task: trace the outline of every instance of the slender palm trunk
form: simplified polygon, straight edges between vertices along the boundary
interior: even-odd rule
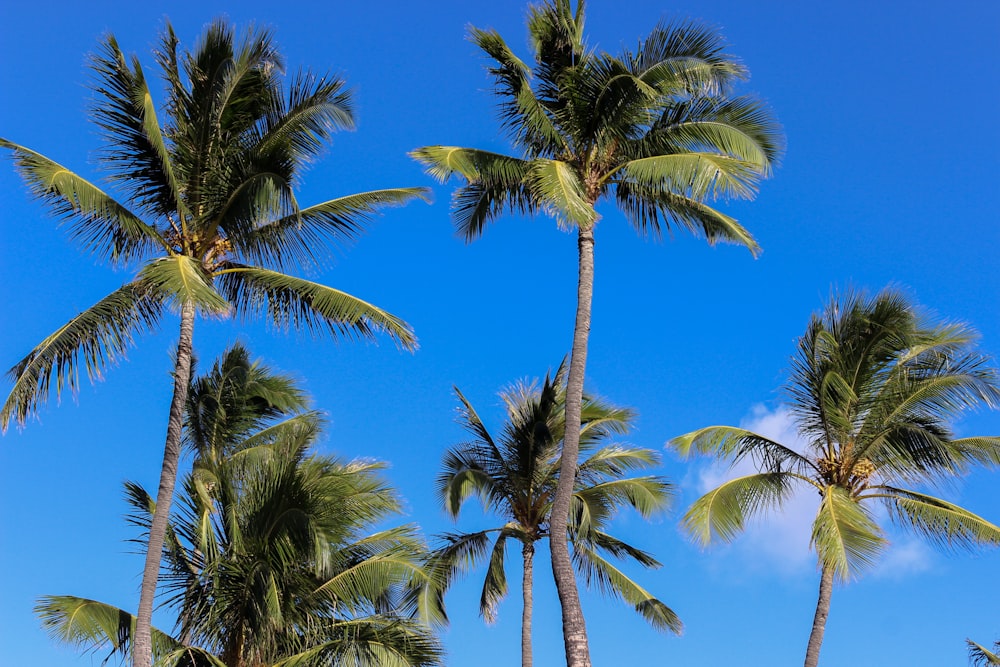
[[[168,524],[169,512],[176,481],[181,450],[181,435],[183,415],[191,374],[193,328],[195,312],[194,305],[189,302],[182,305],[180,331],[174,373],[174,386],[169,415],[160,480],[149,536],[142,580],[133,647],[133,667],[152,667],[151,621],[154,597],[161,561],[162,551]]]
[[[819,656],[829,612],[832,593],[834,574],[833,568],[823,564],[817,606],[808,645],[804,667],[817,667],[819,662]]]
[[[535,550],[533,542],[525,542],[522,549],[523,561],[522,593],[523,603],[521,641],[522,667],[532,667],[533,663],[532,650],[532,638],[533,586],[533,558]]]
[[[566,397],[566,424],[559,479],[550,517],[550,544],[552,567],[562,610],[562,621],[565,650],[568,667],[591,667],[586,628],[573,568],[569,553],[566,529],[574,486],[578,458],[583,388],[590,328],[594,273],[594,236],[593,225],[579,227],[578,238],[579,267],[578,276],[578,298]]]

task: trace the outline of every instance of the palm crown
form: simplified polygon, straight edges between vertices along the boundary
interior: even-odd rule
[[[282,273],[282,267],[318,264],[323,258],[318,249],[355,238],[378,205],[403,203],[424,193],[420,188],[388,189],[346,196],[301,209],[293,193],[302,168],[320,154],[334,130],[353,126],[350,95],[341,79],[298,72],[284,91],[284,65],[268,31],[250,30],[239,43],[230,26],[218,21],[209,27],[194,51],[180,56],[176,37],[168,26],[157,55],[167,87],[164,121],[158,115],[139,59],[126,57],[112,36],[92,58],[96,97],[91,113],[106,142],[98,158],[120,200],[43,155],[4,139],[0,143],[11,152],[32,193],[68,221],[71,235],[88,251],[115,266],[140,266],[136,278],[71,320],[37,347],[10,372],[16,383],[0,414],[4,428],[12,417],[22,424],[47,396],[54,376],[56,391],[75,386],[80,365],[93,377],[122,356],[138,334],[157,326],[167,307],[191,303],[203,314],[241,318],[266,317],[273,325],[366,337],[383,330],[407,348],[415,344],[411,331],[401,320],[343,292]]]
[[[871,298],[855,293],[831,302],[822,315],[814,316],[799,344],[787,390],[801,435],[808,449],[802,452],[742,428],[713,426],[678,437],[671,442],[681,454],[710,453],[733,463],[746,459],[753,461],[760,471],[728,481],[696,501],[684,516],[684,526],[702,542],[733,539],[744,527],[748,516],[780,506],[797,485],[815,488],[821,498],[810,538],[824,576],[807,666],[816,662],[833,578],[847,580],[875,562],[887,543],[871,505],[880,504],[894,522],[948,548],[1000,544],[1000,528],[964,508],[914,489],[914,485],[943,482],[978,465],[1000,466],[1000,437],[955,437],[949,423],[960,411],[984,403],[991,406],[1000,403],[997,373],[972,346],[973,334],[965,325],[935,325],[917,314],[899,293],[887,289]]]
[[[502,526],[475,532],[447,534],[432,560],[432,571],[444,576],[445,590],[455,575],[463,573],[489,555],[489,563],[480,601],[480,612],[488,622],[495,620],[498,604],[507,593],[505,555],[510,539],[521,543],[526,576],[522,592],[528,620],[521,629],[528,641],[523,661],[530,665],[531,576],[535,543],[551,535],[551,511],[560,469],[560,446],[566,431],[565,402],[565,370],[563,366],[539,388],[536,384],[518,384],[500,393],[508,415],[497,438],[491,434],[467,398],[456,389],[460,404],[460,422],[473,438],[446,451],[437,484],[438,494],[448,513],[457,519],[465,500],[478,496],[485,509],[505,520]],[[679,632],[681,624],[675,613],[617,568],[607,557],[631,559],[645,567],[659,567],[659,563],[649,554],[607,534],[607,525],[620,507],[629,506],[646,516],[667,506],[673,488],[659,476],[627,476],[629,472],[650,467],[659,460],[653,451],[605,443],[609,437],[626,432],[634,415],[630,410],[616,407],[589,395],[584,402],[580,431],[581,451],[588,456],[578,464],[570,522],[564,528],[574,549],[575,565],[586,581],[634,606],[654,627]]]
[[[407,593],[423,585],[422,562],[424,546],[412,525],[371,530],[401,511],[398,499],[379,474],[382,464],[358,461],[345,463],[309,452],[322,426],[318,413],[306,409],[305,396],[290,379],[249,360],[246,350],[237,345],[192,385],[188,407],[188,439],[197,452],[194,468],[185,480],[163,554],[162,580],[166,603],[177,612],[177,638],[154,632],[155,664],[187,666],[210,664],[237,667],[256,665],[335,664],[418,666],[439,664],[440,647],[405,601],[419,599]],[[134,616],[94,601],[68,596],[44,598],[37,607],[45,625],[59,638],[90,648],[103,647],[124,656],[131,650]],[[125,485],[131,506],[130,522],[148,532],[155,501],[139,485]]]
[[[603,198],[613,198],[639,232],[657,234],[673,223],[706,235],[711,240],[731,240],[757,250],[752,237],[736,221],[705,204],[706,198],[752,196],[760,178],[768,176],[781,150],[780,132],[768,109],[753,96],[732,96],[732,86],[748,74],[745,68],[724,51],[725,44],[715,31],[695,23],[661,24],[635,50],[614,56],[589,49],[583,39],[584,2],[573,13],[568,0],[531,8],[528,24],[535,67],[523,63],[495,31],[472,29],[471,38],[488,55],[500,103],[500,121],[522,158],[468,148],[434,146],[417,149],[412,155],[443,181],[456,174],[468,181],[454,195],[454,218],[460,232],[469,240],[479,237],[485,225],[506,212],[548,212],[562,224],[589,226],[598,220],[594,205]]]

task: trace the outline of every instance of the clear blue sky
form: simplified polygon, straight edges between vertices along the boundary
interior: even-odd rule
[[[587,18],[591,44],[611,51],[633,43],[662,17],[698,17],[719,26],[754,75],[746,88],[767,97],[787,131],[788,150],[782,166],[754,203],[727,206],[757,237],[765,252],[758,261],[736,247],[710,247],[681,235],[659,244],[640,241],[610,208],[597,230],[597,279],[588,386],[641,414],[631,443],[654,448],[688,430],[714,423],[749,423],[778,432],[786,428],[778,392],[798,335],[837,284],[877,289],[893,282],[942,317],[973,323],[988,354],[1000,355],[997,181],[1000,171],[999,3],[970,0],[924,6],[908,2],[591,1]],[[323,448],[346,457],[374,457],[391,462],[390,476],[408,501],[407,516],[430,534],[451,527],[433,499],[433,479],[443,449],[464,437],[454,420],[453,383],[496,425],[501,413],[495,391],[516,378],[542,375],[569,350],[575,282],[575,240],[546,220],[503,220],[471,247],[453,236],[448,216],[449,187],[435,186],[436,202],[389,211],[322,279],[408,319],[422,344],[414,355],[383,345],[335,344],[219,322],[198,322],[195,345],[205,364],[237,337],[270,364],[300,376],[332,423]],[[497,28],[523,54],[525,4],[519,0],[398,2],[57,2],[7,3],[0,13],[0,134],[93,177],[97,134],[86,121],[85,57],[108,30],[146,60],[167,15],[188,46],[211,18],[224,13],[240,25],[253,21],[274,27],[290,66],[341,72],[356,90],[359,130],[338,135],[328,155],[307,174],[299,199],[304,204],[371,188],[432,184],[405,154],[417,146],[440,143],[502,148],[483,60],[465,37],[466,25]],[[0,630],[5,664],[91,665],[101,660],[51,643],[30,610],[39,594],[74,594],[135,608],[141,565],[123,521],[122,480],[133,479],[155,488],[162,449],[175,323],[147,339],[103,381],[44,409],[38,420],[0,440]],[[676,512],[648,524],[624,515],[617,530],[664,561],[662,570],[636,576],[680,614],[688,629],[681,639],[656,634],[622,605],[585,595],[595,665],[783,665],[800,663],[813,613],[818,576],[800,525],[801,507],[727,547],[701,552],[677,533],[676,516],[719,474],[702,461],[684,465],[666,453],[662,471],[682,489]],[[880,568],[836,591],[823,654],[825,665],[964,665],[966,635],[987,643],[1000,638],[997,587],[1000,553],[942,555],[901,534]],[[39,205],[32,203],[8,162],[0,165],[1,366],[10,367],[48,333],[127,279],[79,253]],[[449,598],[453,627],[443,637],[453,665],[512,665],[518,660],[519,601],[509,598],[492,628],[475,617],[479,581],[472,577]],[[537,564],[536,662],[554,666],[561,660],[558,614],[545,560]],[[994,522],[1000,521],[999,473],[979,473],[946,493]],[[957,425],[962,434],[1000,434],[1000,413],[978,413]],[[471,505],[464,526],[484,525]]]

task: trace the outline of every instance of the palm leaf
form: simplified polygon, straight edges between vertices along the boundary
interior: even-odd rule
[[[498,534],[494,543],[489,562],[480,600],[480,613],[488,624],[496,621],[499,603],[506,595],[508,591],[505,569],[506,540],[511,534],[512,525],[508,524]],[[512,528],[516,530],[516,526]]]
[[[167,246],[156,230],[100,189],[68,169],[38,153],[1,138],[0,147],[11,150],[20,173],[34,196],[48,205],[55,215],[68,219],[71,236],[88,250],[117,266],[142,258],[157,249],[162,249]]]
[[[747,518],[780,505],[791,492],[790,484],[797,476],[783,472],[768,472],[743,476],[727,481],[698,499],[687,511],[682,520],[682,527],[704,546],[716,538],[729,543],[744,529]]]
[[[135,626],[135,617],[126,611],[97,601],[71,596],[46,596],[39,599],[34,609],[43,626],[51,637],[63,643],[71,644],[85,651],[109,650],[106,660],[117,655],[123,659],[130,655],[132,638]],[[154,658],[165,655],[181,646],[174,638],[154,628],[152,633]]]
[[[237,250],[252,262],[273,266],[281,266],[290,261],[300,266],[319,265],[323,262],[316,254],[317,247],[347,244],[359,237],[379,209],[386,206],[403,205],[417,198],[430,201],[427,188],[396,188],[359,193],[337,198],[315,205],[261,226],[250,233],[233,239]]]
[[[967,639],[966,642],[968,646],[970,663],[976,667],[987,667],[990,665],[1000,665],[1000,654],[991,651],[979,644]],[[1000,641],[993,649],[1000,651]]]
[[[532,193],[536,196],[541,207],[554,217],[561,226],[568,228],[593,224],[597,218],[596,211],[588,200],[584,185],[571,165],[563,161],[550,159],[538,159],[533,161],[528,179]]]
[[[137,335],[155,328],[162,313],[163,298],[154,285],[144,279],[123,286],[78,315],[45,339],[8,372],[14,381],[14,385],[0,413],[0,425],[5,431],[12,418],[21,426],[47,399],[54,375],[57,399],[66,385],[74,392],[78,389],[81,364],[91,382],[101,378],[105,368],[118,362],[132,345]]]
[[[602,557],[585,543],[574,542],[574,562],[582,573],[588,585],[596,583],[603,593],[617,597],[632,605],[639,614],[657,630],[681,634],[683,625],[676,613],[607,560]]]
[[[497,84],[497,93],[501,97],[500,114],[503,125],[513,136],[515,144],[525,147],[530,158],[544,154],[551,155],[566,144],[564,139],[531,88],[530,81],[530,70],[526,64],[517,58],[500,35],[495,30],[480,30],[473,27],[470,31],[470,39],[498,63],[498,67],[491,67],[490,72]]]
[[[140,62],[137,57],[126,58],[113,35],[109,37],[103,43],[99,52],[92,57],[91,67],[97,77],[97,91],[99,95],[92,109],[95,123],[104,130],[106,145],[101,157],[113,174],[112,178],[128,192],[130,200],[156,215],[187,214],[174,172],[169,148],[166,143]]]
[[[982,545],[1000,546],[1000,528],[986,520],[961,507],[938,498],[907,490],[884,486],[885,493],[875,493],[870,496],[883,500],[893,519],[900,525],[916,532],[941,547],[971,549]]]
[[[209,277],[196,259],[185,255],[173,255],[157,259],[145,265],[139,275],[140,279],[152,285],[162,294],[171,299],[178,308],[185,303],[193,303],[199,312],[205,315],[226,315],[229,311],[229,303],[214,288]]]
[[[612,480],[589,485],[575,492],[574,497],[579,499],[587,508],[602,507],[612,514],[620,507],[626,505],[632,507],[646,519],[656,512],[663,511],[667,508],[674,493],[673,485],[660,476],[646,476]],[[597,514],[591,509],[592,516]]]
[[[716,95],[726,93],[733,83],[748,77],[748,72],[745,66],[725,51],[726,43],[719,33],[710,26],[694,21],[679,21],[672,23],[659,23],[643,41],[635,54],[628,54],[624,60],[629,63],[634,73],[667,94],[676,94],[679,90],[704,95]]]
[[[860,502],[853,498],[842,487],[830,486],[825,489],[819,510],[813,524],[811,543],[816,550],[821,564],[833,568],[835,577],[845,582],[857,575],[861,570],[872,566],[883,549],[886,542],[879,527]]]
[[[682,195],[667,192],[657,188],[643,187],[627,183],[619,183],[615,189],[615,196],[619,207],[635,230],[641,235],[660,239],[672,225],[680,226],[696,236],[704,237],[712,246],[720,240],[744,246],[756,257],[760,255],[761,249],[754,238],[738,221],[703,203]]]
[[[373,340],[378,332],[387,334],[400,346],[409,350],[416,349],[416,340],[409,325],[392,315],[372,305],[345,293],[320,284],[266,269],[232,264],[220,272],[217,279],[221,292],[232,305],[237,315],[248,318],[264,315],[279,329],[309,330],[314,333],[324,328],[332,335]]]
[[[473,149],[450,146],[428,146],[411,151],[410,156],[425,166],[428,174],[443,182],[457,174],[468,182],[456,191],[453,203],[453,217],[458,233],[468,241],[478,238],[487,224],[506,211],[518,213],[531,213],[538,207],[534,195],[526,185],[531,169],[531,162],[500,154]]]
[[[769,176],[783,149],[780,128],[767,108],[761,101],[751,97],[700,98],[672,106],[659,118],[655,127],[640,144],[645,150],[674,153],[679,152],[701,152],[720,153],[754,166],[763,178]]]
[[[676,450],[682,458],[689,458],[693,452],[715,455],[721,460],[734,464],[748,457],[764,470],[778,472],[784,469],[802,473],[814,469],[813,464],[805,457],[791,449],[772,440],[745,429],[725,426],[710,426],[676,437],[667,444]]]
[[[424,626],[414,622],[388,616],[336,621],[320,626],[319,632],[325,639],[306,650],[275,662],[271,667],[311,667],[315,665],[336,665],[346,667],[368,667],[375,664],[384,667],[429,667],[440,665],[443,654],[439,644]]]
[[[757,184],[762,176],[758,166],[748,161],[723,154],[703,151],[693,151],[682,153],[646,157],[628,161],[605,178],[623,178],[618,173],[641,187],[684,195],[698,201],[708,198],[714,199],[731,197],[751,199],[755,196]]]

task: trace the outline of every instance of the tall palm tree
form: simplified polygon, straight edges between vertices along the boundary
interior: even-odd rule
[[[817,490],[820,501],[812,529],[811,545],[817,554],[821,578],[817,605],[804,665],[817,666],[835,580],[847,581],[875,562],[887,543],[871,506],[880,504],[894,523],[945,547],[1000,545],[1000,527],[956,505],[913,488],[946,481],[976,465],[1000,466],[1000,437],[954,437],[948,423],[961,411],[980,404],[999,405],[998,373],[973,348],[974,333],[965,325],[932,323],[921,317],[899,292],[887,289],[871,297],[856,292],[831,301],[822,314],[813,316],[799,346],[786,387],[800,433],[807,441],[807,451],[799,451],[742,428],[719,426],[704,428],[673,439],[672,444],[684,457],[697,450],[733,463],[746,459],[755,462],[759,472],[727,481],[695,502],[683,518],[684,527],[704,545],[716,538],[729,542],[743,529],[748,516],[779,508],[797,486]]]
[[[442,182],[456,175],[466,181],[454,195],[453,218],[460,234],[469,242],[481,236],[487,224],[508,212],[533,214],[540,211],[552,216],[561,228],[576,230],[578,248],[577,301],[568,384],[567,419],[572,423],[580,420],[594,279],[594,238],[600,201],[611,199],[641,236],[658,236],[676,225],[706,238],[711,244],[719,240],[741,244],[756,254],[759,247],[745,228],[707,203],[717,198],[752,198],[759,180],[769,175],[781,150],[781,134],[770,112],[756,98],[732,95],[734,84],[747,77],[747,70],[725,50],[725,43],[714,30],[692,22],[659,25],[632,51],[614,56],[588,48],[584,40],[584,1],[578,0],[575,12],[570,0],[549,0],[529,10],[528,25],[533,67],[520,60],[496,31],[472,28],[471,39],[494,61],[490,69],[500,98],[499,117],[517,152],[513,156],[454,146],[424,146],[411,154]],[[560,531],[550,541],[553,569],[561,602],[567,659],[571,667],[590,666],[587,637],[566,537]],[[571,429],[563,445],[566,450],[553,509],[553,522],[563,524],[570,512],[579,442]]]
[[[553,499],[560,473],[560,443],[566,435],[565,366],[561,366],[553,377],[546,378],[539,392],[536,384],[519,384],[501,393],[508,417],[498,438],[492,436],[467,398],[456,388],[461,407],[461,422],[473,438],[448,450],[437,483],[438,494],[450,515],[456,520],[465,501],[474,496],[505,522],[502,526],[470,533],[445,534],[445,543],[432,557],[432,571],[444,572],[445,589],[454,577],[490,556],[480,603],[480,613],[489,623],[495,619],[499,602],[507,593],[505,558],[508,540],[520,541],[523,567],[522,666],[532,666],[531,625],[533,606],[532,587],[535,544],[555,532],[550,529]],[[606,525],[621,506],[631,506],[645,516],[666,506],[673,488],[658,476],[627,477],[629,472],[654,466],[659,458],[650,450],[603,444],[610,435],[626,432],[634,413],[585,395],[579,432],[580,450],[590,455],[576,466],[575,488],[569,520],[564,529],[572,546],[574,564],[586,582],[627,601],[657,629],[679,632],[682,625],[674,612],[618,569],[605,556],[629,558],[649,569],[660,564],[649,554],[606,533]]]
[[[159,558],[177,473],[185,395],[190,377],[193,326],[196,314],[244,319],[263,317],[279,329],[292,328],[367,339],[384,332],[406,349],[415,347],[414,335],[404,321],[343,292],[283,272],[293,266],[318,266],[321,247],[357,237],[376,208],[424,196],[420,188],[379,190],[341,197],[301,209],[293,191],[302,167],[320,154],[333,131],[353,126],[350,96],[341,79],[300,71],[285,85],[284,63],[268,30],[249,30],[239,39],[224,21],[211,23],[194,50],[180,55],[176,35],[168,25],[156,56],[166,83],[166,106],[158,116],[139,58],[125,56],[114,37],[108,37],[92,60],[96,99],[91,113],[106,142],[99,159],[118,198],[43,155],[1,138],[32,193],[68,222],[71,236],[90,252],[116,267],[137,268],[134,279],[70,320],[45,339],[9,372],[14,385],[0,412],[0,425],[5,430],[12,419],[22,425],[45,402],[54,383],[57,396],[66,387],[75,391],[81,369],[93,380],[124,355],[138,335],[157,328],[167,309],[180,313],[180,322],[173,389],[157,503],[142,582],[134,664],[149,667],[151,616]]]
[[[372,526],[399,512],[399,501],[379,474],[381,464],[369,462],[344,463],[308,452],[320,429],[318,413],[305,410],[304,394],[287,378],[249,360],[246,350],[236,345],[203,377],[194,382],[188,400],[186,439],[196,450],[195,466],[186,479],[167,535],[162,574],[167,604],[177,612],[177,635],[153,631],[156,665],[248,667],[340,664],[412,667],[440,664],[440,647],[407,604],[409,591],[423,584],[424,547],[412,525],[371,532]],[[37,607],[44,624],[59,639],[124,657],[134,650],[134,616],[103,603],[67,596],[44,598]],[[130,521],[148,533],[156,503],[139,485],[129,484]]]

